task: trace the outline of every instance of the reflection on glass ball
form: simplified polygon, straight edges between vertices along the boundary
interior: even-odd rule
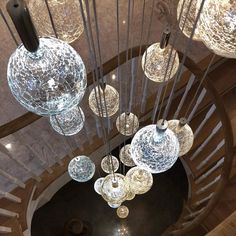
[[[166,171],[172,167],[177,160],[179,153],[179,145],[178,140],[175,135],[171,130],[167,128],[167,122],[166,120],[162,126],[162,121],[158,121],[158,125],[149,125],[141,129],[137,132],[132,140],[131,145],[131,155],[136,165],[152,173],[160,173]]]
[[[104,91],[101,87],[102,86],[97,86],[94,88],[92,90],[89,96],[89,105],[92,111],[98,116],[105,117],[109,117],[115,114],[119,109],[119,94],[116,89],[109,85],[105,85]]]
[[[71,46],[60,40],[53,38],[39,38],[40,45],[38,50],[34,53],[28,52],[22,44],[21,44],[11,56],[8,63],[7,75],[8,83],[12,93],[18,102],[28,110],[39,115],[53,115],[61,113],[62,111],[70,109],[79,103],[83,97],[87,86],[86,73],[84,63],[79,55]]]
[[[121,115],[117,117],[116,122],[116,126],[118,131],[122,134],[126,136],[128,136],[132,135],[138,130],[139,126],[139,121],[137,116],[132,113],[122,113]]]
[[[126,200],[130,201],[128,200],[133,200],[135,197],[135,193],[134,193],[130,191],[129,192],[126,199]]]
[[[236,1],[228,0],[214,1],[216,0],[206,0],[199,20],[198,31],[201,39],[206,46],[216,54],[223,57],[232,58],[236,58]],[[197,7],[199,10],[202,1],[198,1]]]
[[[135,166],[135,164],[131,156],[130,149],[131,146],[132,145],[128,144],[124,146],[120,149],[119,157],[121,162],[125,165],[131,167]]]
[[[168,69],[167,68],[168,64],[169,57],[171,50],[171,46],[169,45],[163,49],[160,48],[160,43],[155,43],[148,47],[142,57],[142,68],[147,78],[155,82],[159,82],[159,83],[168,81],[169,79],[173,78],[177,71],[179,66],[179,58],[177,52],[173,49],[171,56],[171,58]],[[146,59],[146,64],[145,61],[145,57]],[[166,69],[167,69],[167,73],[166,74]],[[172,65],[173,63],[173,67],[172,69]]]
[[[179,142],[179,156],[182,156],[186,154],[191,148],[193,144],[194,139],[194,135],[191,128],[188,124],[181,125],[180,121],[178,120],[171,120],[169,121],[168,122],[168,128],[174,132]]]
[[[125,218],[129,215],[129,211],[128,207],[127,207],[123,205],[117,208],[117,216],[120,218]]]
[[[129,191],[129,185],[126,179],[123,175],[115,173],[114,175],[112,174],[107,175],[104,179],[101,190],[101,194],[105,201],[106,201],[112,204],[116,203],[115,204],[125,201]]]
[[[85,121],[85,117],[83,112],[81,108],[77,106],[76,106],[71,109],[63,112],[54,116],[50,116],[50,123],[53,129],[57,132],[62,135],[69,136],[77,134],[83,128]]]
[[[117,158],[111,155],[108,155],[104,157],[101,162],[101,166],[102,170],[106,173],[110,173],[111,174],[113,169],[114,173],[115,172],[118,170],[119,166],[119,162]]]
[[[101,194],[101,189],[104,178],[102,177],[100,178],[99,178],[95,181],[94,185],[94,189],[100,196]]]
[[[83,22],[79,1],[75,0],[48,0],[48,3],[58,37],[60,39],[70,43],[78,39],[83,32],[84,29]],[[54,33],[50,19],[47,9],[46,4],[44,0],[27,0],[28,4],[27,3],[32,18],[36,28],[40,36],[54,36]]]
[[[112,203],[108,202],[108,205],[112,208],[117,208],[121,206],[121,203]]]
[[[77,156],[71,160],[68,166],[68,172],[71,178],[79,182],[85,182],[89,180],[94,176],[95,170],[95,164],[91,161],[89,157],[85,156]]]
[[[151,173],[146,170],[143,169],[138,167],[133,167],[127,172],[126,176],[128,181],[129,181],[130,187],[130,191],[136,194],[143,194],[149,191],[151,188],[153,184],[153,178]]]

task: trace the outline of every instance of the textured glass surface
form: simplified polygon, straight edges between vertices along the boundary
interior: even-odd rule
[[[99,86],[95,86],[97,87],[93,88],[89,96],[89,105],[91,109],[97,116],[106,117],[108,116],[109,117],[115,114],[119,109],[119,94],[116,89],[109,85],[106,85],[105,89],[104,90]],[[97,96],[97,101],[96,99]],[[105,100],[104,98],[105,96]],[[100,99],[101,97],[101,101]]]
[[[70,43],[76,40],[82,34],[84,29],[82,16],[80,8],[79,0],[48,0],[49,7],[53,18],[53,22],[55,26],[57,34],[59,39],[66,41]],[[46,5],[45,0],[27,0],[28,4],[27,3],[32,18],[39,35],[42,36],[54,36],[54,33]]]
[[[125,218],[129,215],[129,211],[128,207],[127,207],[123,205],[117,208],[117,216],[120,218]]]
[[[109,155],[111,156],[107,155],[109,156],[105,156],[102,160],[101,163],[101,167],[104,172],[107,173],[112,173],[112,167],[115,169],[113,169],[115,173],[118,170],[119,166],[119,162],[117,158],[113,156]]]
[[[130,191],[136,194],[143,194],[149,191],[151,188],[153,184],[153,178],[151,173],[146,170],[143,169],[138,167],[133,167],[127,172],[126,176],[130,186]]]
[[[137,166],[143,168],[152,173],[160,173],[170,169],[177,160],[179,152],[179,145],[178,140],[175,135],[171,130],[167,128],[167,130],[163,132],[157,130],[155,125],[148,125],[137,132],[132,140],[131,145],[131,154],[132,158]]]
[[[77,156],[71,160],[68,166],[68,172],[71,178],[79,182],[85,182],[89,180],[94,176],[95,170],[95,164],[91,161],[89,157],[85,156]]]
[[[131,167],[135,166],[135,164],[131,156],[130,149],[131,146],[132,145],[128,144],[124,146],[120,149],[119,157],[121,162],[125,165]]]
[[[71,109],[65,111],[61,113],[54,116],[50,116],[50,123],[53,129],[60,134],[63,135],[69,136],[77,134],[83,128],[85,121],[85,117],[83,112],[81,108],[77,106],[76,106]]]
[[[148,47],[142,57],[142,67],[146,77],[155,82],[165,82],[170,79],[173,78],[177,71],[179,66],[179,60],[178,53],[173,49],[171,56],[171,58],[168,69],[167,68],[168,64],[169,56],[171,51],[171,47],[169,44],[166,48],[162,49],[160,47],[160,43],[155,43]],[[146,58],[146,65],[145,62],[145,56]],[[166,69],[167,69],[167,73],[166,74]],[[173,67],[172,69],[172,65],[173,63]]]
[[[121,206],[121,203],[112,203],[108,202],[108,205],[112,208],[117,208]]]
[[[191,148],[193,144],[194,138],[194,136],[191,127],[187,124],[186,123],[183,127],[179,124],[179,120],[171,120],[169,121],[168,122],[168,128],[174,132],[179,142],[179,156],[182,156],[186,154]]]
[[[135,193],[134,193],[130,191],[129,192],[126,199],[126,200],[130,201],[128,200],[133,200],[135,197]]]
[[[230,0],[223,0],[219,1],[211,0],[206,0],[200,17],[198,29],[199,33],[201,39],[208,48],[214,52],[214,53],[223,57],[232,58],[236,58],[236,1]],[[202,2],[198,0],[197,8],[199,9],[201,3]]]
[[[18,102],[28,110],[40,115],[54,115],[71,108],[78,104],[84,96],[87,84],[85,66],[80,56],[71,46],[60,40],[53,38],[40,38],[40,46],[36,53],[31,53],[26,50],[23,45],[20,45],[12,55],[9,60],[7,73],[8,83],[12,93]]]
[[[118,131],[122,134],[126,136],[128,136],[132,135],[138,130],[139,126],[139,121],[137,116],[132,113],[122,113],[121,115],[117,117],[116,122],[116,126]]]
[[[95,181],[94,185],[94,189],[100,196],[101,194],[101,189],[104,178],[102,177],[100,178],[99,178]]]
[[[112,174],[107,175],[104,179],[101,190],[101,194],[104,199],[108,202],[112,204],[116,203],[115,204],[125,201],[129,191],[129,185],[126,179],[123,175],[115,173],[114,175]]]

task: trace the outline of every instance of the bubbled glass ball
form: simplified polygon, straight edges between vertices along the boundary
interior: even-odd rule
[[[85,182],[89,180],[94,176],[95,170],[95,165],[88,156],[77,156],[71,160],[68,166],[68,172],[71,178],[76,181],[81,182]]]
[[[135,193],[130,191],[129,192],[126,199],[127,200],[129,201],[134,199],[135,197]]]
[[[163,49],[160,48],[160,43],[155,43],[148,47],[146,51],[144,53],[142,57],[142,68],[147,78],[155,82],[159,82],[160,83],[165,82],[172,78],[173,78],[177,71],[179,66],[179,58],[177,53],[175,49],[174,48],[172,52],[170,61],[169,66],[168,65],[169,56],[171,51],[171,46],[169,45]],[[146,58],[146,62],[145,64],[145,60]],[[173,64],[173,69],[172,67]],[[166,72],[167,69],[167,74]]]
[[[112,203],[108,202],[108,205],[112,208],[117,208],[121,206],[121,203]]]
[[[110,173],[110,175],[113,171],[116,172],[119,168],[119,162],[117,158],[111,155],[108,155],[104,157],[101,162],[101,166],[102,170],[106,173]]]
[[[92,89],[92,90],[89,96],[89,106],[94,113],[98,116],[105,117],[109,117],[115,114],[119,109],[119,94],[115,88],[109,85],[105,85],[105,86],[104,90],[100,85]]]
[[[179,151],[179,145],[178,140],[173,131],[167,128],[167,120],[163,125],[161,120],[156,126],[155,124],[146,126],[138,131],[133,138],[131,144],[131,155],[136,165],[152,173],[160,173],[166,171],[171,168],[178,159]]]
[[[117,129],[121,134],[126,136],[130,136],[137,132],[137,131],[139,127],[139,121],[137,116],[132,113],[122,113],[121,115],[117,117],[116,121],[116,125]]]
[[[143,194],[149,191],[151,188],[153,184],[153,178],[151,173],[146,170],[143,169],[138,167],[133,167],[127,172],[126,176],[130,186],[130,191],[134,193],[135,194]]]
[[[94,186],[95,193],[96,191],[100,196],[101,194],[101,189],[104,178],[102,177],[100,178],[99,178],[95,181]]]
[[[28,110],[37,114],[45,116],[54,115],[58,114],[73,107],[79,103],[83,97],[87,86],[86,72],[84,64],[80,56],[71,46],[60,40],[53,38],[39,38],[40,43],[39,48],[35,53],[28,52],[22,44],[21,44],[11,56],[8,63],[7,76],[10,89],[17,101]]]
[[[85,117],[83,112],[81,108],[77,106],[76,106],[71,109],[65,111],[59,114],[52,116],[50,116],[50,123],[53,129],[57,132],[62,135],[69,136],[77,134],[79,132],[80,132],[84,125],[85,121]]]
[[[101,190],[101,194],[105,201],[110,202],[108,203],[115,204],[120,203],[126,200],[127,196],[129,192],[129,185],[126,179],[123,175],[115,173],[116,174],[110,174],[105,177],[103,182]]]
[[[127,207],[123,205],[117,208],[117,215],[118,217],[124,219],[122,218],[127,218],[129,214],[129,210],[128,207]]]
[[[126,166],[131,167],[135,166],[135,164],[131,156],[130,149],[131,145],[129,144],[128,144],[124,146],[120,149],[119,157],[121,162]]]

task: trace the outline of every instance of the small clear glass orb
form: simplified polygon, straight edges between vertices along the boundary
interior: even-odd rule
[[[166,171],[171,168],[178,159],[179,151],[179,143],[177,138],[173,132],[167,128],[167,122],[166,120],[162,126],[162,121],[158,121],[158,125],[149,125],[139,130],[135,135],[132,140],[131,145],[131,156],[137,166],[147,170],[152,173],[160,173]],[[164,129],[161,129],[163,125]]]
[[[94,176],[95,170],[95,165],[88,156],[77,156],[71,160],[68,166],[68,172],[71,178],[79,182],[85,182],[89,180]]]
[[[119,157],[121,162],[125,165],[129,167],[131,167],[135,166],[135,164],[131,156],[130,149],[131,146],[132,145],[128,144],[124,146],[120,149]]]
[[[99,178],[95,181],[94,185],[94,189],[96,193],[97,192],[100,196],[101,194],[101,190],[102,184],[104,180],[104,178],[102,177],[100,178]]]
[[[83,97],[86,90],[87,83],[85,66],[79,54],[68,44],[58,39],[52,38],[39,38],[39,49],[34,53],[28,52],[22,44],[21,44],[11,56],[8,63],[7,73],[8,83],[12,93],[18,102],[28,110],[42,116],[56,115],[66,110],[70,109],[79,103]]]
[[[101,190],[101,194],[105,201],[114,204],[122,202],[126,200],[129,190],[129,185],[126,179],[123,175],[115,173],[116,174],[110,174],[105,177],[103,182]]]
[[[108,202],[108,205],[112,208],[116,208],[120,207],[122,203],[112,203]]]
[[[127,200],[129,201],[134,199],[135,197],[135,193],[130,191],[129,192],[126,199]]]
[[[133,167],[127,172],[126,176],[130,186],[130,191],[134,193],[135,194],[143,194],[149,191],[151,188],[153,184],[153,178],[151,173],[139,167]]]
[[[104,157],[101,162],[101,167],[104,172],[107,173],[111,174],[113,170],[115,173],[119,168],[119,162],[117,158],[111,155],[108,155]]]
[[[105,117],[109,117],[115,114],[119,109],[119,94],[117,90],[113,87],[109,85],[105,85],[105,86],[104,90],[100,85],[92,89],[92,90],[89,96],[89,106],[94,113],[98,116]]]
[[[121,134],[126,136],[130,136],[137,132],[137,131],[139,127],[139,121],[137,116],[132,113],[122,113],[121,115],[117,117],[116,121],[116,125],[117,129]]]
[[[193,144],[194,139],[194,135],[192,130],[190,126],[187,124],[181,124],[179,120],[169,120],[168,123],[168,128],[174,132],[179,142],[179,156],[182,156],[186,154],[191,148]]]
[[[62,135],[69,136],[74,135],[81,131],[84,125],[85,121],[85,117],[83,112],[81,108],[77,106],[72,107],[74,108],[65,111],[59,114],[52,116],[50,116],[50,123],[53,129],[57,132]]]
[[[128,207],[127,207],[123,205],[117,208],[117,216],[120,218],[127,218],[129,214],[129,211]]]
[[[173,78],[177,71],[179,66],[179,60],[178,53],[173,49],[171,56],[170,64],[169,65],[173,64],[173,68],[169,66],[167,70],[168,63],[169,57],[171,50],[171,46],[169,45],[163,49],[160,48],[160,43],[155,43],[148,47],[146,51],[144,53],[142,57],[142,68],[147,78],[155,82],[159,82],[160,83],[168,81],[168,80]],[[145,64],[145,60],[146,58],[146,62]],[[167,72],[166,74],[166,68]]]

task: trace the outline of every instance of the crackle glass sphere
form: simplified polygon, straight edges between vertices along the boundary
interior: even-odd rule
[[[119,94],[115,88],[109,85],[105,85],[105,86],[104,90],[100,85],[92,89],[92,90],[89,96],[89,106],[94,113],[98,116],[105,117],[109,117],[115,114],[119,109]]]
[[[129,211],[128,207],[127,207],[123,205],[117,208],[117,216],[120,218],[125,218],[129,215]]]
[[[74,107],[68,110],[64,111],[59,114],[52,116],[50,116],[50,123],[53,129],[57,132],[62,135],[69,136],[77,134],[79,132],[80,132],[84,125],[85,121],[85,117],[83,112],[81,108],[77,106],[74,106]]]
[[[101,189],[104,178],[102,177],[100,178],[99,178],[95,181],[94,186],[95,193],[96,191],[100,196],[101,194]]]
[[[139,127],[139,121],[137,116],[132,113],[122,113],[121,115],[117,117],[116,121],[116,125],[117,129],[122,135],[129,136],[133,135],[138,129]]]
[[[71,160],[68,166],[68,172],[71,178],[79,182],[85,182],[89,180],[94,176],[95,170],[95,165],[88,156],[77,156]]]
[[[53,20],[54,25],[57,33],[58,38],[67,42],[70,43],[78,39],[83,32],[84,28],[82,16],[79,1],[75,0],[48,0],[49,7]],[[27,0],[27,4],[33,21],[37,31],[40,36],[54,36],[54,32],[46,5],[45,0]]]
[[[160,48],[160,43],[155,43],[148,47],[146,51],[144,53],[142,57],[142,68],[147,78],[155,82],[159,82],[159,83],[168,81],[169,79],[173,78],[177,71],[179,66],[179,59],[178,54],[175,49],[173,49],[168,69],[167,68],[168,64],[169,56],[171,51],[171,47],[172,46],[168,45],[163,49]],[[145,64],[145,60],[146,58],[146,62]],[[173,63],[173,67],[172,69],[172,65]]]
[[[219,1],[211,0],[206,0],[202,11],[200,17],[199,21],[198,28],[199,35],[203,43],[211,50],[216,54],[223,57],[232,58],[236,58],[236,1],[230,0],[223,0]],[[198,0],[197,7],[199,9],[201,4],[201,0]]]
[[[133,200],[135,197],[135,193],[130,191],[129,192],[126,199],[126,200],[130,201],[128,200]]]
[[[193,144],[194,139],[194,135],[192,130],[190,126],[187,124],[180,124],[182,123],[178,120],[169,120],[168,123],[168,128],[174,132],[179,142],[179,156],[182,156],[186,154],[191,148]]]
[[[125,145],[120,149],[119,157],[121,162],[126,166],[131,167],[135,166],[135,164],[131,156],[130,149],[131,145],[129,144]]]
[[[102,170],[106,173],[110,173],[111,175],[112,171],[116,172],[119,168],[119,162],[117,158],[111,155],[108,155],[104,157],[101,162],[101,166]],[[113,168],[115,169],[112,169]]]
[[[116,174],[110,174],[105,177],[103,182],[101,190],[101,194],[105,201],[106,201],[112,204],[116,204],[125,201],[129,191],[129,185],[126,179],[123,175],[115,173]]]
[[[87,83],[85,66],[79,54],[68,44],[60,40],[53,38],[39,38],[40,43],[39,48],[35,53],[28,52],[22,44],[21,44],[11,56],[8,63],[7,76],[9,86],[12,93],[18,102],[28,110],[37,114],[45,116],[58,114],[73,107],[79,103],[83,97],[86,89]]]
[[[135,194],[143,194],[149,191],[151,188],[153,184],[153,178],[151,173],[139,167],[133,167],[127,172],[126,176],[130,186],[130,191],[134,193]]]
[[[179,153],[179,145],[178,140],[173,131],[167,128],[168,125],[166,120],[163,125],[162,121],[158,121],[158,123],[156,126],[155,124],[146,126],[138,131],[133,138],[131,144],[131,154],[132,158],[137,166],[147,170],[152,173],[160,173],[166,171],[172,167],[177,160]]]
[[[116,208],[120,207],[122,203],[112,203],[108,202],[108,205],[112,208]]]

